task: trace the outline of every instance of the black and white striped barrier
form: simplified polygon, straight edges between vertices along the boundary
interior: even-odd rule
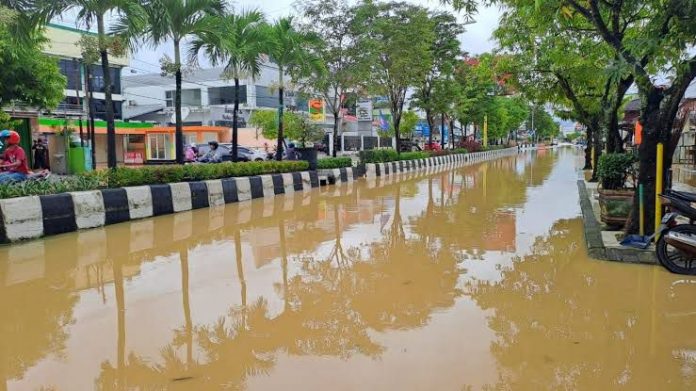
[[[485,161],[504,156],[514,155],[518,153],[518,148],[511,148],[480,152],[464,154],[454,154],[413,160],[399,161],[384,163],[370,163],[366,164],[366,177],[369,178],[379,177],[402,173],[417,170],[424,170],[445,165],[457,165],[465,163],[472,163]]]
[[[319,173],[312,171],[192,182],[142,186],[68,193],[42,196],[32,196],[0,200],[0,242],[6,243],[98,227],[128,221],[245,201],[299,191],[304,192],[319,187]],[[339,169],[339,177],[354,179],[355,175],[353,168]]]

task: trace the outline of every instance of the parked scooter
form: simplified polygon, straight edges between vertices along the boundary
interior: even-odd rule
[[[673,273],[689,275],[696,275],[696,224],[696,209],[690,205],[696,202],[696,194],[669,190],[660,195],[663,204],[668,210],[664,217],[659,231],[660,236],[656,244],[656,251],[659,262],[667,269]],[[680,215],[689,219],[689,224],[679,224],[677,219]]]

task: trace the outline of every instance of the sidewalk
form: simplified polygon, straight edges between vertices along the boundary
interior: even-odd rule
[[[651,264],[658,264],[654,244],[645,250],[622,246],[619,243],[624,234],[620,231],[607,231],[605,226],[600,222],[600,212],[599,203],[597,199],[597,183],[592,183],[588,182],[583,179],[579,179],[577,183],[580,197],[580,203],[583,216],[585,236],[588,253],[591,257],[596,259],[628,263]]]

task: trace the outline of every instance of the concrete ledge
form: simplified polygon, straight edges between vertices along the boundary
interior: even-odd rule
[[[577,180],[581,210],[583,217],[583,223],[585,240],[589,256],[595,259],[628,263],[653,264],[658,264],[655,252],[654,246],[650,246],[647,250],[632,248],[621,246],[615,236],[619,232],[602,231],[602,226],[596,217],[590,198],[590,194],[584,180]]]
[[[479,162],[494,159],[499,157],[513,155],[519,152],[518,147],[497,150],[464,154],[455,154],[433,157],[422,159],[382,163],[369,163],[365,164],[365,174],[367,178],[373,178],[397,174],[446,165],[449,166],[456,164]]]
[[[274,202],[271,198],[279,194],[307,191],[319,186],[319,177],[316,171],[300,172],[180,183],[164,184],[68,193],[43,196],[24,197],[0,200],[0,243],[7,243],[108,225],[128,221],[251,200],[253,198],[266,198],[270,202]],[[357,172],[350,167],[332,171],[338,181],[353,182]]]

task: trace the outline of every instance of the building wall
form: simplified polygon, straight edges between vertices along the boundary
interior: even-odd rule
[[[51,24],[46,27],[46,37],[49,41],[46,46],[44,52],[51,55],[69,58],[81,58],[81,52],[80,48],[77,44],[83,34],[95,34],[65,26]],[[129,57],[126,55],[119,57],[111,55],[109,59],[111,64],[119,66],[129,66]]]

